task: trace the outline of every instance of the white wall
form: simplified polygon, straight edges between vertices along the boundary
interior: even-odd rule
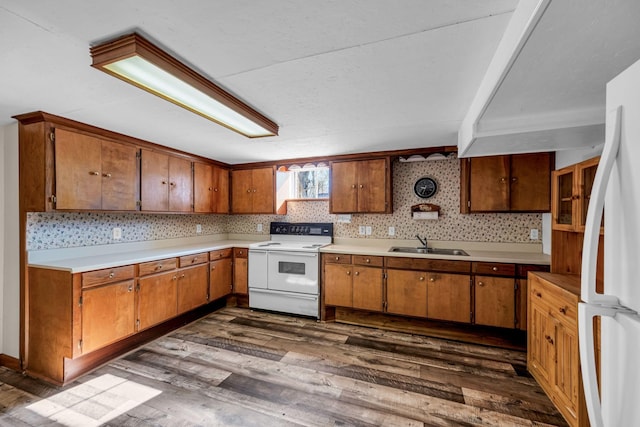
[[[0,175],[0,210],[3,214],[0,224],[0,294],[2,303],[0,305],[0,352],[19,359],[20,294],[19,275],[19,234],[18,179],[18,124],[13,124],[0,128],[0,164],[2,168]]]

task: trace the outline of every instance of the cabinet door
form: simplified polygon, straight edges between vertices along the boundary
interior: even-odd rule
[[[463,275],[427,272],[427,317],[435,319],[469,323],[471,322],[471,287],[470,276]]]
[[[379,212],[385,212],[387,203],[386,190],[387,163],[385,159],[374,159],[376,160],[360,161],[358,169],[358,195],[357,208],[358,212],[368,212],[372,213]]]
[[[399,314],[420,317],[427,317],[427,288],[426,273],[406,270],[387,270],[387,287],[386,292],[387,304],[386,311],[393,314]]]
[[[576,419],[578,412],[578,404],[580,384],[579,383],[579,371],[580,373],[578,341],[576,330],[572,330],[556,321],[555,351],[555,366],[553,378],[553,386],[560,401],[559,410],[566,416]]]
[[[574,196],[575,192],[574,184],[575,170],[574,166],[572,166],[552,172],[552,179],[553,184],[552,193],[552,228],[557,230],[574,231],[575,221],[575,211],[576,205]]]
[[[212,165],[201,163],[193,163],[194,173],[194,195],[194,212],[199,213],[208,213],[212,212],[214,192],[213,189],[213,169]]]
[[[353,302],[352,307],[373,311],[382,311],[383,307],[383,273],[382,269],[378,268],[359,266],[353,266],[353,293],[352,298]]]
[[[554,347],[555,333],[555,326],[544,305],[541,305],[529,299],[528,347],[527,349],[528,367],[541,377],[544,382],[550,383],[553,374],[555,349]]]
[[[239,294],[248,294],[248,259],[245,257],[235,257],[233,267],[233,289],[234,293]]]
[[[137,157],[138,149],[135,147],[107,141],[102,141],[102,210],[137,210],[138,190],[139,177]]]
[[[212,212],[215,213],[229,213],[229,170],[222,168],[213,166],[213,189]]]
[[[177,315],[207,303],[207,298],[209,289],[208,274],[208,266],[205,264],[192,267],[185,268],[178,270],[177,291]]]
[[[230,294],[232,290],[232,262],[231,258],[223,258],[210,263],[209,301],[213,301]]]
[[[274,179],[274,172],[273,168],[261,168],[252,170],[252,213],[257,213],[270,214],[274,213],[275,208],[274,195],[275,190]]]
[[[509,156],[490,156],[486,157],[475,157],[470,160],[470,212],[477,212],[508,211],[510,207],[509,204],[509,195],[510,187],[509,183],[510,167],[510,160]]]
[[[503,278],[488,276],[475,276],[475,324],[510,328],[514,328],[515,324],[515,278]]]
[[[141,149],[141,210],[146,211],[163,211],[165,212],[169,210],[169,184],[168,180],[169,174],[169,156],[165,154],[160,153],[149,150]]]
[[[333,264],[327,263],[324,267],[324,300],[326,305],[348,307],[352,307],[353,303],[352,274],[352,266],[343,264]]]
[[[169,211],[174,212],[191,212],[193,208],[193,185],[191,161],[185,159],[169,156]]]
[[[101,209],[102,163],[101,157],[102,153],[102,143],[100,139],[56,128],[55,135],[55,155],[56,209],[78,209],[97,210]]]
[[[232,213],[252,213],[252,194],[253,190],[252,185],[252,170],[235,170],[231,172],[231,180],[232,196],[231,194]]]
[[[510,198],[510,211],[532,212],[537,211],[546,212],[550,211],[551,195],[551,186],[550,182],[551,166],[551,153],[536,153],[532,154],[511,155]]]
[[[357,187],[358,181],[358,163],[353,161],[351,162],[337,162],[331,163],[330,180],[330,213],[350,213],[358,211],[358,191]]]
[[[599,163],[600,157],[598,157],[579,163],[576,167],[576,178],[578,179],[577,188],[578,193],[576,218],[576,230],[584,233],[586,222],[587,212],[596,172]],[[604,233],[604,214],[601,223],[600,235]]]
[[[135,306],[134,281],[128,280],[121,282],[82,290],[82,352],[85,354],[135,333]]]
[[[177,315],[177,287],[178,275],[177,271],[173,271],[145,277],[139,279],[138,302],[138,317],[139,323],[138,330],[142,330],[162,322]]]

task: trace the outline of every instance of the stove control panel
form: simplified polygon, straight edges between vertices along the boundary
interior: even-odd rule
[[[333,223],[297,223],[275,222],[271,222],[270,227],[270,235],[290,235],[313,236],[324,236],[333,237]]]

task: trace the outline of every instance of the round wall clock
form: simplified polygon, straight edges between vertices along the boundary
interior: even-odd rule
[[[429,177],[422,177],[417,180],[414,185],[414,191],[417,196],[424,199],[427,199],[435,195],[438,187],[436,182],[433,178]]]

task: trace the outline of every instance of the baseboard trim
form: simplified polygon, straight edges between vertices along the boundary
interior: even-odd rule
[[[0,354],[0,366],[3,366],[16,371],[21,371],[21,365],[20,360],[14,357],[6,355],[7,354]]]

